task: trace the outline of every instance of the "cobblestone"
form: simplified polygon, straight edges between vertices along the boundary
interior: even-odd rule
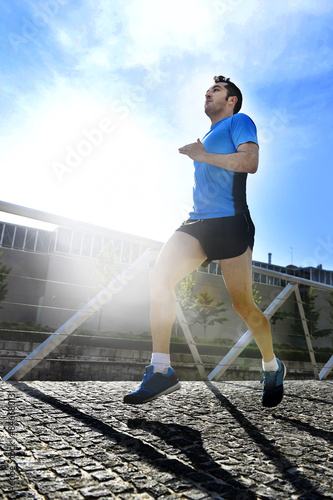
[[[271,410],[262,408],[260,402],[261,387],[255,382],[182,382],[182,390],[142,406],[129,406],[122,403],[123,395],[138,384],[131,382],[29,382],[1,382],[0,473],[0,497],[4,499],[54,499],[189,500],[224,499],[243,500],[271,499],[310,500],[333,498],[333,383],[329,381],[287,381],[285,397],[281,405]]]

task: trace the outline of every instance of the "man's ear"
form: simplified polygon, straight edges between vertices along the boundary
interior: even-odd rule
[[[235,105],[237,103],[238,99],[236,96],[230,96],[228,100],[230,102]]]

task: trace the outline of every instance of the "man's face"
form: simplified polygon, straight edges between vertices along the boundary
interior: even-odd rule
[[[226,100],[228,92],[226,88],[226,83],[222,82],[218,82],[211,86],[207,91],[205,95],[205,106],[204,104],[205,113],[209,116],[212,114],[218,114],[224,112],[227,108],[227,100]]]

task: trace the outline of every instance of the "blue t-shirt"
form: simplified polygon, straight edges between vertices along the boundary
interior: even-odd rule
[[[246,185],[247,173],[231,171],[202,162],[198,162],[194,161],[193,211],[189,213],[190,219],[203,219],[225,217],[247,212],[248,208],[246,198]],[[221,154],[225,154],[236,153],[239,145],[244,143],[251,142],[258,144],[256,126],[249,116],[242,113],[238,113],[216,123],[204,137],[202,141],[207,152]]]

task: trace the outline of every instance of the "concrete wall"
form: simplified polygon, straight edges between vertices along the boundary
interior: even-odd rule
[[[8,279],[9,289],[6,301],[13,304],[3,304],[4,308],[0,311],[0,320],[33,322],[50,327],[56,330],[97,293],[97,283],[94,270],[95,260],[87,257],[74,257],[68,254],[51,253],[43,254],[3,248],[3,262],[13,269]],[[149,279],[150,267],[141,272],[128,286],[125,290],[114,296],[110,302],[83,324],[82,328],[98,332],[104,331],[141,333],[150,331],[149,318]],[[246,326],[233,310],[231,302],[222,277],[202,272],[196,272],[194,276],[196,283],[194,293],[207,292],[218,301],[224,302],[226,310],[223,314],[227,321],[207,328],[207,338],[228,338],[237,341],[246,330]],[[305,346],[304,335],[293,335],[293,321],[287,319],[272,326],[273,337],[276,342],[290,343]],[[256,286],[263,298],[260,308],[265,309],[283,288],[259,283]],[[329,309],[327,301],[327,293],[319,291],[318,306],[322,308],[322,315],[320,319],[320,328],[333,327],[329,322]],[[281,310],[296,312],[295,298],[293,294],[285,303]],[[203,327],[194,324],[191,328],[194,337],[203,337]],[[332,347],[332,337],[320,340],[320,345]]]
[[[31,321],[36,322],[39,300],[44,294],[49,259],[47,254],[37,254],[14,249],[1,248],[2,256],[1,260],[7,266],[12,268],[7,280],[8,284],[8,292],[5,301],[13,304],[2,303],[0,311],[0,319],[9,321],[26,322]]]
[[[24,380],[140,380],[145,367],[150,364],[151,352],[151,343],[142,341],[137,342],[100,338],[90,339],[75,336],[68,340],[66,344],[62,344],[22,379]],[[7,373],[39,345],[39,343],[21,340],[0,340],[0,377]],[[172,364],[179,378],[183,380],[201,380],[187,344],[172,344],[171,354]],[[239,357],[223,376],[222,380],[260,380],[261,360]],[[199,346],[199,351],[207,373],[211,372],[229,349],[218,346]],[[286,361],[289,379],[313,379],[313,374],[311,363],[302,361]],[[323,362],[318,364],[320,369],[324,366]],[[333,378],[333,371],[329,377]]]

